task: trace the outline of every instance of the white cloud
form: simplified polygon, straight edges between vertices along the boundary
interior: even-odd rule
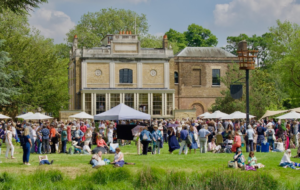
[[[300,4],[297,4],[296,0],[237,0],[233,0],[227,4],[218,4],[215,6],[214,15],[215,19],[214,23],[218,26],[241,26],[256,27],[251,24],[253,23],[257,23],[261,25],[274,23],[277,19],[284,20],[290,20],[288,21],[299,23],[300,21],[298,18],[300,18]]]
[[[45,8],[41,8],[32,13],[29,22],[31,25],[41,31],[41,34],[48,38],[53,38],[55,43],[60,43],[64,42],[64,38],[66,38],[66,33],[70,31],[69,30],[75,26],[75,24],[68,15],[67,16],[64,12],[46,9]]]

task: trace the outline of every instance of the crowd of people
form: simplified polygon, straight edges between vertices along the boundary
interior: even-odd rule
[[[141,129],[137,136],[138,153],[141,149],[142,155],[147,155],[148,151],[152,154],[159,154],[165,142],[169,145],[169,153],[173,154],[174,150],[179,150],[179,154],[195,153],[198,148],[200,153],[212,152],[213,153],[234,153],[233,161],[229,161],[229,165],[237,168],[243,165],[242,169],[253,170],[264,166],[258,163],[254,153],[262,151],[285,152],[284,157],[280,163],[281,167],[290,167],[296,170],[295,163],[290,162],[290,149],[299,147],[296,157],[300,157],[300,150],[299,146],[300,134],[299,122],[295,120],[276,121],[274,120],[256,120],[252,119],[248,125],[242,120],[234,120],[236,121],[216,119],[215,120],[195,118],[188,119],[182,118],[181,120],[175,119],[154,119],[150,121],[138,121],[134,120],[126,121],[101,121],[97,123],[81,120],[58,121],[56,120],[50,121],[48,120],[36,122],[28,121],[18,122],[14,122],[10,120],[6,122],[2,121],[0,125],[0,137],[6,145],[6,158],[14,159],[14,150],[13,139],[21,144],[23,148],[23,163],[29,165],[29,156],[33,153],[42,154],[57,153],[80,154],[93,154],[90,164],[96,167],[103,166],[102,155],[110,152],[109,145],[117,141],[118,138],[116,133],[117,123],[132,125],[142,125]],[[118,147],[115,152],[115,158],[112,163],[118,167],[124,166],[124,155]],[[241,148],[245,146],[249,154],[248,163],[245,159],[241,152]],[[120,147],[127,141],[119,140]],[[67,151],[67,142],[71,143],[70,147]],[[98,145],[92,150],[92,145]]]

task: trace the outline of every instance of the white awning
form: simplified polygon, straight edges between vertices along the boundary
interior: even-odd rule
[[[69,117],[81,119],[94,119],[94,117],[92,115],[88,114],[85,112],[80,112],[80,113],[73,115],[69,116]]]

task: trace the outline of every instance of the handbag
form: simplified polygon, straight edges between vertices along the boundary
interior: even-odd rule
[[[276,140],[275,133],[274,135],[273,133],[272,138],[275,142]]]
[[[194,136],[195,141],[199,140],[198,139],[198,135],[197,134],[193,134]]]
[[[143,135],[143,140],[146,140],[144,141],[148,140],[148,138],[145,132]]]

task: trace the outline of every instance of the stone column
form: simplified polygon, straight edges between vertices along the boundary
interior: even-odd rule
[[[87,62],[85,61],[84,60],[81,64],[81,88],[83,89],[87,87]]]
[[[161,116],[164,116],[165,114],[166,109],[165,108],[165,100],[166,102],[165,97],[165,93],[162,93],[162,109]]]
[[[109,93],[106,93],[105,96],[105,111],[109,110],[109,101],[110,103],[109,98]]]
[[[139,110],[139,93],[136,93],[136,109]]]
[[[170,89],[169,88],[170,81],[168,80],[170,80],[169,73],[169,62],[165,62],[164,65],[164,88]]]
[[[136,97],[137,93],[134,93],[134,109],[138,110],[137,109],[137,105],[136,100],[137,95]]]
[[[167,103],[168,105],[167,93],[164,93],[165,100],[164,104],[165,110],[164,115],[168,115],[167,112]]]
[[[138,62],[137,65],[137,88],[142,88],[143,86],[142,74],[143,72],[143,66],[142,62]]]
[[[172,101],[173,105],[172,108],[173,112],[172,110],[173,115],[175,115],[174,111],[175,109],[175,93],[172,94],[173,98],[173,103]]]
[[[93,110],[92,115],[96,115],[96,103],[97,101],[96,97],[96,93],[93,93],[93,100],[92,104]]]
[[[149,93],[148,96],[149,109],[148,110],[150,111],[148,111],[150,115],[153,115],[153,110],[152,112],[153,106],[153,93]]]
[[[85,111],[85,93],[82,93],[81,99],[82,97],[81,101],[82,99],[82,105],[81,103],[82,106],[81,107],[82,111]]]
[[[109,65],[109,76],[110,88],[114,88],[115,86],[115,73],[114,75],[115,71],[115,63],[114,62],[110,62]]]

